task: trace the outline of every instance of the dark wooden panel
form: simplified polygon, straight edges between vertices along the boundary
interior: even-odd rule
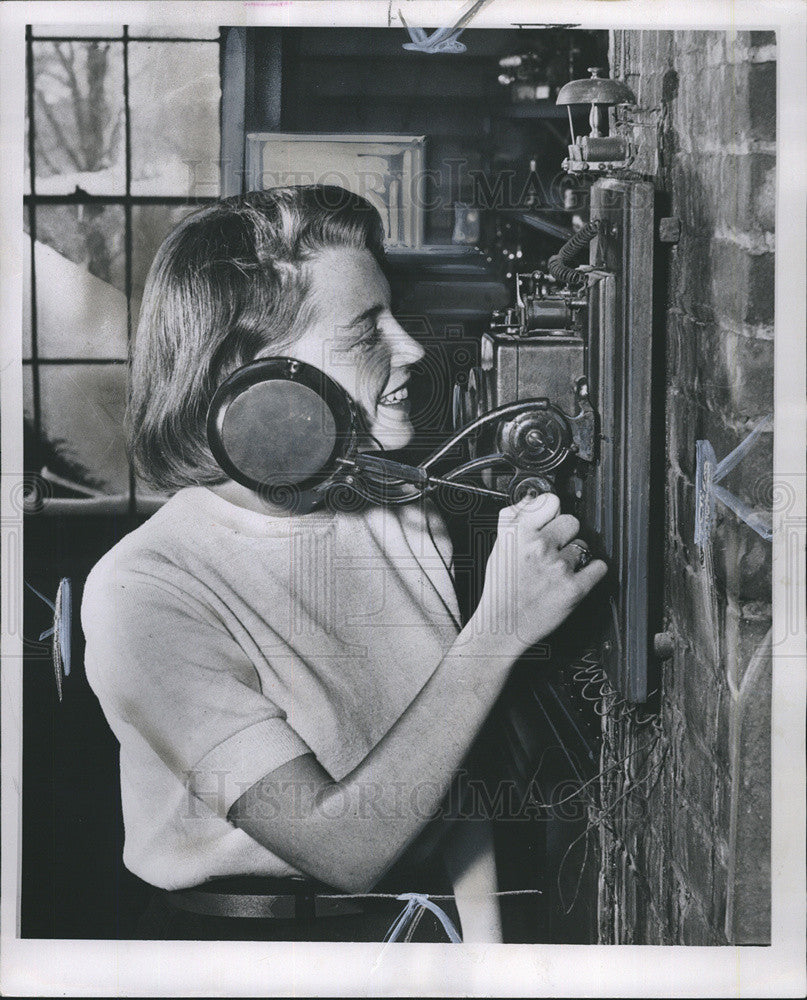
[[[651,376],[653,329],[652,317],[654,216],[652,184],[645,182],[608,178],[598,180],[592,188],[592,217],[608,223],[592,252],[592,263],[599,259],[610,275],[597,285],[593,294],[590,333],[592,366],[590,384],[594,404],[600,416],[600,455],[591,511],[611,573],[613,588],[609,634],[602,647],[602,660],[616,690],[631,703],[644,703],[648,694],[648,671],[652,649],[649,562],[651,502]]]
[[[371,57],[350,59],[335,59],[323,57],[313,62],[307,62],[301,80],[303,90],[323,98],[345,94],[352,94],[381,99],[406,95],[413,98],[456,98],[462,101],[469,98],[506,96],[506,91],[497,81],[497,68],[494,60],[486,60],[483,64],[443,63],[416,64],[404,58],[395,62],[375,60]]]
[[[356,122],[372,122],[376,131],[398,131],[404,121],[407,128],[418,134],[426,132],[431,136],[440,134],[465,137],[478,136],[483,119],[497,115],[500,105],[486,98],[462,101],[435,95],[427,102],[407,92],[390,96],[382,101],[365,96],[361,100],[355,95],[344,95],[324,101],[310,94],[285,116],[285,127],[292,131],[323,130],[348,133]]]
[[[240,194],[242,190],[244,166],[246,76],[247,72],[247,46],[246,29],[238,28],[224,29],[222,61],[221,132],[221,193],[223,197]]]
[[[22,937],[50,938],[131,938],[137,918],[146,904],[150,889],[125,868],[122,861],[123,829],[118,768],[118,747],[83,671],[84,642],[79,615],[84,583],[92,566],[119,539],[142,523],[143,518],[68,515],[58,516],[28,515],[25,522],[25,579],[43,594],[53,595],[60,578],[68,575],[73,583],[72,665],[70,675],[64,679],[62,703],[57,698],[48,643],[32,641],[49,623],[52,612],[26,588],[24,596],[24,630],[27,637],[23,681],[23,719]]]

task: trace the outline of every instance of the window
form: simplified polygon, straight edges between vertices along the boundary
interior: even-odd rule
[[[160,502],[137,478],[127,458],[123,431],[129,343],[137,323],[140,298],[151,261],[165,236],[186,213],[219,197],[220,127],[220,33],[204,29],[194,38],[135,26],[73,31],[38,26],[27,30],[27,114],[25,202],[26,259],[23,347],[25,415],[25,467],[40,476],[45,494],[61,501],[46,501],[45,509],[147,512]]]

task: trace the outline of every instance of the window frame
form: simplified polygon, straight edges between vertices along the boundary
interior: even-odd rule
[[[40,373],[43,366],[72,365],[128,365],[122,358],[55,356],[40,358],[38,348],[36,248],[38,208],[50,206],[122,206],[124,215],[124,291],[126,298],[126,344],[131,345],[133,325],[133,243],[132,214],[135,207],[154,205],[168,208],[180,206],[195,207],[216,202],[220,196],[132,195],[132,158],[129,53],[130,43],[201,44],[217,46],[220,92],[218,112],[220,189],[225,140],[223,109],[225,89],[224,57],[227,29],[219,28],[218,37],[158,36],[130,34],[128,25],[123,25],[121,35],[82,35],[80,29],[70,35],[33,34],[33,26],[28,24],[25,33],[26,57],[26,101],[28,169],[29,192],[24,194],[23,201],[28,220],[30,271],[30,313],[31,333],[30,356],[22,359],[23,366],[31,371],[31,399],[32,429],[35,441],[44,441],[42,433],[42,399]],[[123,193],[97,195],[77,191],[61,194],[38,194],[36,187],[37,154],[36,149],[34,44],[108,42],[122,45],[123,75],[123,131],[125,180]],[[42,469],[36,469],[34,475],[37,484],[33,504],[38,513],[61,514],[82,514],[93,513],[141,515],[155,510],[163,501],[138,495],[132,459],[128,456],[128,487],[126,492],[82,499],[50,497],[47,480],[40,483]]]

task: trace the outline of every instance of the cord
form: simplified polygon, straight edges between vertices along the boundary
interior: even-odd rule
[[[579,254],[602,230],[602,224],[600,220],[594,220],[582,228],[561,247],[557,254],[549,258],[548,265],[548,272],[558,280],[576,289],[582,288],[587,282],[586,275],[575,269],[572,265]]]

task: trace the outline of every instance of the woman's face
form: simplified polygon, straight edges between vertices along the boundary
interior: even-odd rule
[[[326,373],[343,387],[363,411],[372,435],[384,449],[402,448],[410,442],[413,432],[409,417],[409,403],[406,384],[409,378],[409,367],[424,356],[423,348],[397,323],[391,312],[389,284],[370,251],[336,246],[321,252],[307,265],[313,309],[313,319],[301,337],[284,350],[284,354],[313,365]]]

